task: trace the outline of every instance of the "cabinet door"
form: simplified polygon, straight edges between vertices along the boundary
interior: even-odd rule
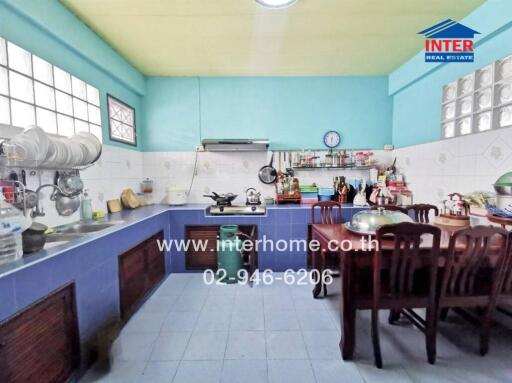
[[[147,268],[146,272],[147,276],[146,285],[146,291],[152,290],[165,276],[165,257],[164,252],[159,249],[158,245],[158,241],[163,241],[163,233],[159,233],[151,238],[145,243],[145,247],[147,260]]]
[[[146,264],[145,266],[146,260],[144,245],[138,245],[138,246],[123,254],[119,258],[119,277],[120,289],[121,315],[123,319],[127,319],[131,315],[137,304],[144,296],[146,289]]]
[[[189,247],[186,253],[186,269],[217,269],[217,239],[219,230],[219,226],[197,226],[186,226],[185,231],[185,238],[189,243]],[[194,241],[196,242],[197,248],[194,248]],[[204,249],[200,247],[201,242],[204,246]]]
[[[68,381],[80,364],[80,354],[78,328],[75,305],[74,285],[68,285],[0,324],[0,382],[11,383],[32,383],[49,382],[56,383]]]

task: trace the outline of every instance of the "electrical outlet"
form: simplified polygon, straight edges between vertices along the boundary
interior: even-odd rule
[[[202,145],[197,145],[196,148],[196,152],[204,152],[204,146]]]

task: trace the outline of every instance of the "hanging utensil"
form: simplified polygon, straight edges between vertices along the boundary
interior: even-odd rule
[[[63,173],[58,176],[57,185],[65,194],[69,194],[73,195],[82,193],[83,187],[83,182],[79,175],[67,173]]]
[[[266,165],[261,168],[260,169],[258,173],[259,178],[261,182],[266,184],[270,184],[274,183],[277,177],[277,172],[275,168],[273,166],[274,153],[272,153],[271,159],[269,165]]]
[[[37,193],[34,191],[26,188],[27,187],[26,176],[26,172],[24,168],[21,172],[22,180],[22,182],[25,188],[25,197],[24,195],[25,201],[25,208],[27,209],[31,209],[35,207],[37,203],[38,197]]]
[[[57,211],[60,216],[69,216],[76,212],[80,206],[80,200],[77,196],[81,193],[76,191],[74,196],[69,195],[65,195],[60,192],[59,185],[60,173],[56,170],[54,179],[54,183],[57,187],[51,195],[50,200],[55,201],[55,207]]]

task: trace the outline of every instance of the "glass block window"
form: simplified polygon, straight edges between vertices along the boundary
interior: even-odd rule
[[[94,87],[20,47],[0,37],[0,124],[9,125],[22,128],[32,125],[39,126],[49,133],[65,136],[70,136],[80,131],[87,131],[93,133],[102,141],[101,116],[99,91]]]
[[[107,96],[108,103],[109,118],[110,138],[112,140],[136,146],[135,110],[134,108],[115,98],[109,95]]]
[[[441,137],[444,139],[487,131],[501,128],[512,127],[512,55],[509,55],[448,84],[443,87],[441,111]]]

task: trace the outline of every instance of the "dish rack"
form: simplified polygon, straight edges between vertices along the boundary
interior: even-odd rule
[[[6,145],[10,143],[8,139],[3,139],[5,140],[0,141],[0,168],[3,167],[15,169],[31,169],[38,170],[61,171],[66,171],[72,170],[81,171],[91,167],[98,161],[101,156],[102,152],[102,146],[96,158],[90,163],[86,165],[71,166],[59,165],[58,166],[52,165],[45,165],[44,161],[28,160],[19,160],[8,155],[8,151],[6,149]]]

